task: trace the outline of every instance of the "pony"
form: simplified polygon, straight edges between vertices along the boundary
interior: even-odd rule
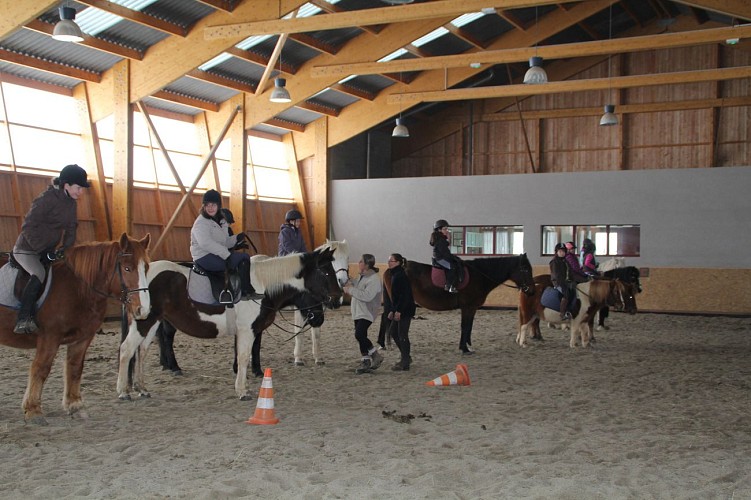
[[[408,261],[404,267],[411,286],[415,302],[428,309],[438,311],[461,309],[461,333],[459,347],[464,354],[473,354],[471,338],[473,322],[478,308],[482,306],[491,291],[510,278],[522,292],[530,295],[534,293],[534,284],[531,266],[526,254],[515,256],[479,258],[465,261],[465,282],[456,294],[450,293],[432,283],[432,266],[418,262]],[[391,271],[386,269],[383,277],[385,293],[391,294]]]
[[[273,321],[277,311],[288,304],[300,292],[307,291],[321,303],[335,305],[343,294],[333,266],[333,250],[327,249],[304,254],[294,254],[282,257],[269,258],[262,256],[254,256],[251,268],[251,279],[256,290],[265,295],[261,301],[240,301],[232,307],[194,303],[189,297],[187,291],[188,275],[191,271],[183,266],[167,261],[153,262],[147,277],[152,309],[146,319],[131,322],[120,346],[119,365],[117,386],[118,396],[121,400],[128,400],[132,390],[138,390],[143,398],[149,395],[145,387],[143,364],[147,350],[156,333],[160,321],[165,319],[176,328],[189,335],[200,338],[215,338],[221,335],[235,335],[238,355],[238,367],[234,390],[241,401],[252,398],[246,386],[247,370],[252,358],[251,372],[258,377],[262,376],[260,353],[262,333]],[[128,369],[131,358],[137,353],[133,381],[129,380]]]
[[[540,275],[535,277],[535,293],[531,296],[520,294],[519,311],[519,328],[515,342],[522,347],[527,347],[527,338],[530,331],[541,339],[539,332],[539,321],[543,320],[553,324],[559,324],[568,323],[571,331],[570,344],[571,349],[577,346],[577,337],[581,336],[581,347],[587,347],[593,338],[592,328],[595,315],[602,308],[608,305],[623,309],[632,314],[636,313],[636,303],[633,295],[628,294],[627,287],[620,279],[596,279],[583,283],[577,284],[577,294],[580,302],[575,306],[572,319],[561,320],[559,311],[544,307],[541,302],[542,294],[546,288],[552,287],[551,275]]]
[[[282,317],[284,311],[294,311],[294,319],[286,322],[291,324],[295,341],[294,352],[294,365],[303,367],[305,363],[302,354],[303,339],[301,333],[307,325],[311,331],[312,351],[315,364],[320,366],[325,364],[320,354],[319,342],[320,338],[320,328],[325,321],[323,304],[308,292],[301,292],[293,299],[291,307],[286,307],[279,312]],[[174,336],[177,330],[165,320],[157,329],[156,337],[160,350],[160,363],[163,369],[169,370],[176,374],[182,374],[174,354]],[[348,281],[348,268],[349,246],[346,240],[338,241],[328,241],[323,245],[319,246],[316,250],[332,249],[334,258],[333,264],[339,284],[343,287]],[[235,347],[235,357],[232,370],[237,374],[237,351]],[[276,324],[283,330],[281,326]]]
[[[147,289],[148,284],[146,278],[149,265],[148,247],[150,242],[150,234],[137,241],[124,233],[118,241],[83,243],[67,249],[64,259],[53,263],[48,278],[51,282],[48,293],[35,318],[40,328],[35,334],[14,334],[13,330],[16,320],[16,310],[0,306],[0,343],[11,347],[36,350],[29,372],[28,384],[22,403],[25,420],[40,425],[47,425],[41,403],[42,390],[61,344],[67,345],[62,406],[70,416],[85,417],[80,387],[86,352],[105,317],[108,298],[121,301],[126,312],[136,318],[145,318],[150,309],[150,299]],[[7,264],[8,257],[0,257],[0,264]]]
[[[627,266],[623,267],[619,266],[602,272],[604,277],[612,279],[620,279],[627,287],[627,291],[631,294],[642,293],[642,288],[640,280],[640,273],[639,269],[633,266]],[[605,307],[599,311],[597,331],[610,328],[605,325],[605,320],[609,315],[609,307]]]

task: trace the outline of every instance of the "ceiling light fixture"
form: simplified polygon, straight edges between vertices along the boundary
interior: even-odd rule
[[[396,137],[407,138],[409,137],[409,132],[408,128],[404,125],[402,117],[402,105],[400,101],[400,109],[399,118],[396,119],[396,125],[392,132],[392,137]],[[400,81],[402,76],[400,72]]]
[[[546,72],[542,67],[543,58],[537,55],[537,41],[535,44],[535,55],[529,59],[529,68],[525,74],[523,81],[524,84],[540,84],[549,82]],[[538,8],[535,6],[535,24],[537,33],[539,36],[538,15]]]
[[[286,88],[286,79],[280,76],[274,79],[274,88],[271,93],[269,100],[274,103],[287,103],[291,102],[291,97],[288,90]],[[282,68],[282,54],[280,49],[279,54],[279,74],[281,74]]]
[[[59,7],[60,20],[55,26],[53,31],[52,38],[59,41],[79,43],[85,39],[80,28],[75,22],[76,11],[73,7]]]
[[[604,113],[601,118],[599,124],[601,126],[612,126],[618,124],[618,119],[615,113],[615,104],[606,104],[604,107]],[[608,54],[608,80],[609,84],[608,91],[608,96],[612,98],[612,86],[611,63],[611,54]],[[609,14],[609,40],[612,40],[612,4],[611,2]]]

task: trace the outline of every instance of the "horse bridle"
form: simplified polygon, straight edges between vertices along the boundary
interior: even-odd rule
[[[117,272],[120,280],[120,295],[118,299],[124,306],[130,303],[130,294],[137,293],[143,291],[148,291],[148,287],[130,289],[125,286],[124,276],[123,275],[121,265],[121,258],[124,257],[134,255],[131,253],[119,252],[116,259],[116,263],[111,275],[107,281],[110,284]],[[112,294],[103,292],[99,290],[93,285],[89,284],[91,290],[100,295],[107,298],[116,298]],[[67,261],[64,261],[66,266],[73,271],[73,268],[69,265]]]

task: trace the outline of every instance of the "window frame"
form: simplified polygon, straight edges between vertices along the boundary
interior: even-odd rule
[[[517,255],[517,253],[498,253],[498,236],[502,232],[521,235],[522,243],[521,241],[522,251],[518,253],[524,253],[524,225],[503,225],[481,224],[473,224],[471,225],[453,225],[449,226],[450,237],[449,240],[451,252],[455,255],[465,257],[483,257],[506,256]],[[492,253],[471,253],[467,252],[468,246],[468,229],[492,229]],[[483,248],[476,245],[470,245],[474,248]],[[490,231],[482,231],[478,234],[484,234]],[[511,245],[513,251],[514,242],[512,239]],[[458,244],[453,244],[458,241]]]
[[[641,231],[641,224],[583,224],[581,225],[541,225],[540,230],[541,237],[540,241],[541,247],[540,252],[541,256],[553,256],[555,243],[560,242],[573,241],[579,249],[584,238],[589,238],[594,240],[593,236],[598,233],[605,233],[605,238],[598,238],[597,249],[595,255],[603,257],[640,257]],[[611,248],[613,240],[626,232],[626,230],[635,228],[635,243],[633,234],[625,243],[617,245],[618,251],[612,253]],[[555,242],[548,245],[546,236],[553,233],[558,235]],[[637,251],[621,251],[624,246],[627,250],[633,248]],[[604,240],[605,244],[600,243]]]

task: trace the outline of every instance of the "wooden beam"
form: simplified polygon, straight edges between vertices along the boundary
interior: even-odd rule
[[[372,92],[366,91],[352,86],[345,83],[346,84],[334,84],[330,86],[331,89],[338,91],[351,96],[370,101],[372,101],[376,98],[376,94]]]
[[[243,231],[247,226],[247,218],[245,213],[247,189],[248,140],[243,125],[244,96],[240,94],[231,100],[238,110],[239,119],[234,119],[229,130],[229,136],[231,143],[230,163],[231,163],[229,207],[234,216],[236,227]]]
[[[751,78],[751,66],[678,72],[649,75],[639,75],[555,82],[537,85],[531,85],[523,84],[473,88],[393,94],[388,96],[387,104],[412,104],[418,102],[440,102],[473,99],[482,99],[511,96],[525,96],[596,90],[606,90],[610,88],[633,88],[643,86],[670,85],[703,82],[718,80]]]
[[[305,131],[305,125],[278,118],[272,118],[264,122],[264,123],[271,126],[284,129],[285,130],[302,132]]]
[[[397,60],[377,63],[372,62],[321,66],[314,66],[310,73],[313,78],[340,76],[419,71],[449,68],[468,67],[471,63],[496,64],[522,62],[535,55],[548,59],[558,59],[651,50],[656,49],[681,47],[722,42],[729,38],[751,37],[751,26],[704,29],[689,31],[584,42],[532,47],[524,47],[467,53],[456,55]]]
[[[308,193],[312,208],[308,224],[312,224],[312,240],[311,248],[323,244],[328,236],[328,161],[328,120],[325,116],[322,120],[315,121],[312,125],[315,145],[311,176],[312,180],[312,193]]]
[[[320,8],[325,12],[332,13],[345,12],[345,10],[335,4],[331,4],[324,0],[309,0],[309,4],[310,3]],[[384,26],[382,25],[377,25],[373,26],[357,26],[362,30],[374,35],[378,34],[382,30]]]
[[[303,101],[296,104],[297,108],[305,109],[310,111],[324,115],[335,117],[339,115],[340,110],[336,108],[313,102],[309,100],[307,101]]]
[[[287,134],[283,139],[286,160],[288,165],[291,188],[295,204],[303,217],[303,221],[301,228],[306,245],[309,250],[315,248],[311,239],[310,226],[311,218],[308,213],[307,206],[307,202],[302,175],[296,155],[293,134]]]
[[[751,3],[747,0],[702,0],[698,1],[692,0],[674,0],[675,2],[715,12],[729,16],[745,20],[751,20]]]
[[[2,15],[0,15],[0,39],[3,39],[15,31],[20,27],[30,22],[51,9],[60,3],[58,0],[25,0],[23,1],[4,1],[2,4]]]
[[[259,94],[263,92],[273,70],[276,62],[282,53],[283,47],[289,35],[284,33],[279,36],[265,69],[257,85],[255,94]],[[296,18],[298,10],[295,10],[292,14],[292,18]]]
[[[100,51],[104,52],[124,58],[135,60],[142,60],[144,55],[142,52],[91,36],[84,34],[84,40],[78,44],[96,49]],[[51,36],[54,31],[54,25],[35,19],[26,24],[24,28]]]
[[[233,4],[231,0],[195,0],[199,3],[213,7],[219,10],[222,10],[226,12],[233,12]]]
[[[254,93],[257,85],[250,83],[246,83],[238,80],[232,79],[226,77],[212,72],[196,69],[187,73],[186,76],[209,83],[221,86],[225,88],[242,92]]]
[[[130,79],[130,61],[126,59],[116,64],[113,68],[114,81],[112,98],[114,105],[114,138],[113,143],[114,157],[112,235],[118,238],[121,233],[130,233],[132,228],[133,154],[133,114],[129,99]]]
[[[297,33],[344,28],[355,26],[402,22],[461,15],[467,12],[478,11],[488,6],[488,0],[436,0],[431,2],[416,4],[349,11],[294,19],[281,19],[210,26],[204,29],[204,35],[206,39],[246,37],[257,35],[285,33]],[[505,9],[529,7],[559,3],[555,0],[505,0],[502,5]]]
[[[101,74],[83,69],[76,68],[26,55],[0,48],[0,61],[7,62],[55,74],[61,75],[80,80],[95,83],[101,82]]]
[[[257,54],[247,50],[240,49],[236,47],[232,47],[227,49],[225,52],[242,60],[261,66],[268,66],[270,58]],[[282,61],[281,66],[275,64],[275,69],[280,70],[280,72],[289,75],[294,75],[297,71],[296,67]]]
[[[172,35],[183,37],[187,35],[188,30],[176,24],[162,20],[139,11],[133,10],[106,0],[76,0],[76,2],[107,12],[144,26]]]
[[[151,97],[199,109],[209,111],[217,112],[219,109],[219,104],[167,91],[162,90],[154,93]]]
[[[109,212],[109,207],[106,184],[98,134],[96,126],[92,119],[88,101],[87,84],[83,83],[75,86],[73,95],[78,113],[81,131],[81,136],[84,147],[86,166],[86,170],[96,174],[88,178],[91,185],[90,191],[93,197],[92,214],[95,224],[95,236],[98,241],[104,241],[113,240],[111,218]]]

